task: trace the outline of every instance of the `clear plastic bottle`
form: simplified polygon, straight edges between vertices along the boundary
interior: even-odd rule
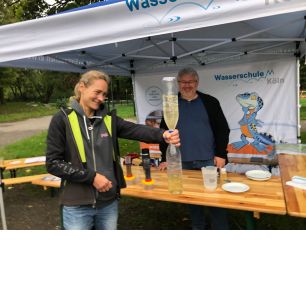
[[[164,118],[169,130],[174,130],[177,124],[179,116],[178,109],[178,104],[177,85],[175,77],[165,77],[162,79],[163,87],[163,114]],[[183,190],[182,183],[182,166],[180,150],[174,145],[170,144],[167,149],[166,154],[167,167],[168,181],[168,188],[170,193],[175,194],[181,194]]]
[[[170,193],[175,194],[181,194],[183,190],[182,177],[182,167],[181,156],[179,148],[178,148],[173,145],[169,145],[166,152],[167,167],[168,183],[168,188]]]
[[[168,127],[170,130],[174,130],[177,124],[179,115],[178,114],[178,98],[177,91],[176,78],[174,77],[165,77],[162,79],[163,95],[163,115]]]
[[[228,182],[227,175],[227,173],[226,168],[221,168],[220,171],[220,186],[221,186],[226,183]]]

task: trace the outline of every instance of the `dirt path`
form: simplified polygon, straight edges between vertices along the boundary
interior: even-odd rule
[[[38,134],[43,131],[48,129],[49,124],[52,116],[44,116],[44,117],[29,119],[22,121],[13,122],[7,123],[0,123],[0,148],[5,146],[16,142],[19,140]]]

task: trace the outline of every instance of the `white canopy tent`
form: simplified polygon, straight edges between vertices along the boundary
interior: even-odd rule
[[[138,94],[144,85],[137,81],[144,75],[175,74],[182,66],[191,65],[201,71],[209,69],[253,63],[260,61],[266,63],[272,62],[282,63],[290,59],[295,67],[295,84],[286,90],[292,94],[287,99],[294,99],[297,134],[299,138],[299,119],[298,96],[299,85],[298,68],[298,59],[306,55],[306,0],[192,0],[110,0],[97,3],[64,13],[0,27],[0,66],[44,69],[61,71],[84,72],[91,69],[103,70],[114,75],[133,75],[135,97],[139,122],[144,122],[142,111],[143,95]],[[217,91],[225,90],[222,85]],[[204,83],[199,89],[203,90]]]
[[[177,67],[188,64],[197,66],[233,60],[244,61],[251,61],[255,58],[280,58],[284,56],[305,56],[305,28],[306,0],[257,0],[247,1],[225,0],[196,0],[192,1],[182,0],[113,0],[90,5],[77,10],[44,18],[8,25],[0,26],[0,66],[24,67],[65,71],[83,72],[87,69],[103,69],[111,74],[126,75],[136,72],[177,70]]]

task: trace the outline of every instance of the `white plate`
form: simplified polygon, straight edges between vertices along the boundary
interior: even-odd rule
[[[236,193],[240,193],[245,192],[249,190],[249,186],[245,184],[236,182],[231,182],[233,183],[227,183],[222,185],[222,189],[229,192]]]
[[[259,170],[250,170],[245,173],[245,174],[249,179],[261,181],[269,180],[271,177],[271,173],[269,171]]]

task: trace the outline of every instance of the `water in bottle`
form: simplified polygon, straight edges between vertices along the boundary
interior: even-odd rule
[[[175,77],[164,77],[162,81],[163,85],[163,114],[165,121],[167,125],[170,130],[174,130],[177,124],[179,116],[178,109],[178,99],[177,92],[176,81]],[[181,156],[179,148],[175,147],[174,145],[170,144],[167,149],[166,156],[167,165],[168,185],[169,192],[173,194],[181,194],[183,189],[182,186],[182,167]]]
[[[177,124],[179,115],[178,114],[178,97],[177,92],[176,81],[175,77],[164,77],[162,81],[163,83],[163,113],[165,121],[169,129],[171,130],[175,129],[175,128]]]
[[[170,193],[175,194],[181,194],[183,190],[182,181],[182,167],[181,156],[179,148],[178,148],[173,145],[169,145],[166,152],[167,167],[168,183],[168,188]]]
[[[228,183],[227,175],[227,171],[226,168],[221,168],[220,171],[220,186],[221,186],[226,183]]]

